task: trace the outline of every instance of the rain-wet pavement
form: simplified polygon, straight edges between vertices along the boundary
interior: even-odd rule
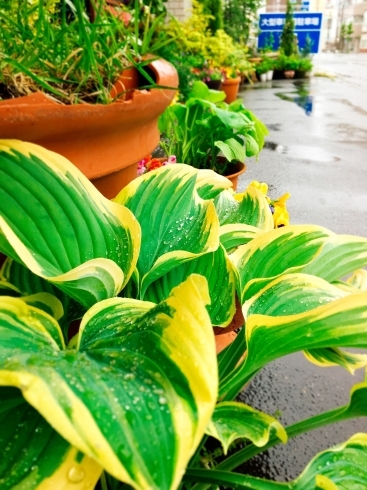
[[[266,181],[269,185],[269,192],[272,197],[278,197],[289,190],[292,196],[288,205],[292,223],[319,224],[339,233],[367,236],[367,55],[348,55],[326,54],[317,56],[315,72],[338,75],[335,79],[322,77],[300,80],[277,80],[250,87],[241,93],[245,105],[267,124],[270,132],[266,146],[257,162],[249,162],[247,172],[241,176],[238,191],[242,191],[251,180]],[[353,376],[340,368],[319,368],[305,360],[302,354],[295,354],[272,363],[256,376],[249,388],[242,393],[241,400],[270,414],[280,414],[281,423],[288,425],[302,419],[347,403],[350,389],[354,384],[363,380],[364,373],[360,370]],[[280,445],[255,459],[241,470],[254,475],[284,481],[295,478],[317,452],[347,439],[356,432],[367,432],[367,419],[356,419],[314,431],[291,440],[286,446]]]

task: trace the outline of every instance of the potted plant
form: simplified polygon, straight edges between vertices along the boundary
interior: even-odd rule
[[[301,57],[299,60],[297,69],[296,74],[296,78],[301,78],[310,77],[311,75],[312,70],[313,66],[312,60],[309,58]]]
[[[103,3],[99,2],[94,23],[89,20],[83,0],[76,0],[71,3],[73,10],[67,11],[67,2],[62,1],[54,11],[45,10],[43,1],[34,3],[30,8],[29,2],[21,2],[18,10],[11,10],[11,1],[2,6],[0,12],[2,27],[0,39],[0,79],[2,88],[0,106],[0,138],[21,138],[27,135],[27,139],[59,152],[74,161],[91,180],[107,195],[112,196],[125,184],[136,176],[136,164],[146,154],[150,153],[159,142],[157,119],[174,96],[175,90],[169,88],[177,87],[177,74],[170,64],[162,60],[143,60],[136,48],[139,44],[124,24],[103,8]],[[149,46],[148,38],[153,36],[155,26],[151,24],[140,48],[144,52]]]
[[[211,89],[218,90],[220,91],[222,87],[223,77],[221,70],[217,68],[214,68],[204,67],[201,73],[202,79],[203,82]]]
[[[123,490],[122,482],[139,490],[205,489],[213,485],[236,488],[278,488],[281,484],[232,471],[255,455],[279,443],[322,426],[355,417],[366,416],[367,382],[354,386],[348,404],[284,428],[276,418],[233,400],[244,384],[272,360],[303,350],[310,361],[322,366],[339,365],[350,371],[366,366],[366,357],[342,348],[367,346],[365,272],[362,268],[343,283],[336,280],[367,264],[367,239],[337,235],[321,227],[299,225],[267,230],[269,207],[261,191],[255,188],[237,202],[255,225],[230,224],[239,210],[233,206],[233,196],[226,190],[223,178],[182,165],[165,167],[143,175],[120,192],[114,203],[104,198],[84,176],[65,159],[36,146],[13,141],[0,142],[1,191],[4,198],[0,202],[1,250],[9,256],[1,270],[0,323],[0,395],[3,425],[1,435],[4,446],[1,479],[3,489],[36,487]],[[341,445],[316,456],[296,480],[283,485],[294,488],[363,487],[367,484],[366,464],[367,434],[357,434]],[[246,327],[217,359],[211,317],[228,306],[211,300],[213,292],[237,288]],[[71,340],[67,339],[71,318],[81,318],[80,330]],[[213,255],[220,256],[225,249],[232,259],[214,268]],[[237,272],[218,282],[224,270]],[[136,298],[146,295],[150,288],[150,301]],[[245,439],[246,445],[230,444]],[[212,444],[217,439],[222,451]]]
[[[266,82],[268,79],[269,66],[270,66],[267,60],[262,60],[256,67],[256,71],[259,77],[261,82]]]
[[[229,105],[223,102],[225,93],[211,90],[201,82],[195,82],[186,104],[176,104],[169,106],[160,118],[159,123],[162,134],[161,145],[167,155],[175,155],[178,162],[184,162],[196,168],[213,170],[221,175],[230,176],[237,180],[239,173],[245,171],[244,161],[246,157],[258,156],[264,144],[264,140],[267,130],[264,124],[252,113],[246,109],[240,101],[236,101]]]
[[[299,57],[295,55],[287,56],[283,54],[281,54],[277,60],[275,65],[277,70],[282,71],[285,78],[290,79],[294,77],[297,69],[298,69],[300,61]]]

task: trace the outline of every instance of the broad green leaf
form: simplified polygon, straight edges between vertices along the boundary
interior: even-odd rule
[[[210,422],[206,430],[207,434],[219,440],[223,446],[224,454],[227,454],[229,446],[237,439],[242,438],[251,440],[256,446],[261,447],[267,443],[272,435],[276,435],[284,444],[287,440],[287,436],[286,432],[282,426],[276,419],[245,404],[236,402],[222,402],[217,405],[213,414]]]
[[[246,156],[249,157],[256,156],[259,154],[260,150],[259,145],[256,140],[251,134],[247,134],[246,137]]]
[[[318,349],[306,349],[304,352],[305,357],[311,362],[321,367],[340,366],[347,370],[352,374],[354,374],[355,370],[360,369],[367,366],[367,355],[353,353],[335,348],[322,348]]]
[[[224,190],[232,188],[232,183],[226,177],[222,176],[211,170],[199,170],[197,175],[196,184],[196,190],[200,197],[205,200],[214,198]]]
[[[367,481],[367,434],[358,433],[354,435],[347,441],[335,447],[318,454],[308,465],[302,473],[292,484],[292,490],[337,490],[341,489],[350,490],[361,490],[366,487]]]
[[[42,417],[38,412],[25,401],[19,390],[11,387],[0,387],[0,413],[2,424],[0,439],[2,450],[2,460],[0,466],[0,485],[2,490],[11,490],[18,488],[39,490],[46,488],[57,490],[69,488],[65,485],[72,485],[77,490],[88,489],[92,490],[98,479],[102,469],[95,461],[79,452],[60,436]]]
[[[100,194],[82,173],[66,159],[37,145],[10,140],[1,140],[0,145],[0,170],[2,176],[0,180],[0,250],[13,259],[27,266],[34,274],[51,282],[86,307],[106,298],[114,296],[120,291],[131,275],[138,257],[140,241],[140,228],[131,212],[125,208],[109,201]]]
[[[335,281],[332,281],[331,284],[345,292],[354,294],[359,292],[359,290],[354,286],[346,282],[339,280]]]
[[[205,253],[215,251],[219,245],[219,225],[214,206],[213,201],[205,201],[199,197],[195,187],[199,171],[186,164],[177,164],[173,166],[166,166],[143,175],[132,182],[122,190],[115,200],[132,211],[140,224],[142,232],[142,244],[137,266],[140,283],[140,298],[144,298],[145,292],[152,283],[176,267]]]
[[[235,277],[232,265],[223,247],[219,246],[215,252],[210,252],[183,264],[175,268],[153,283],[147,289],[143,299],[157,303],[167,298],[174,287],[175,287],[188,278],[193,273],[203,275],[207,280],[209,289],[210,303],[207,308],[213,325],[224,327],[228,325],[231,321],[235,312]]]
[[[361,269],[354,272],[351,277],[348,278],[347,283],[352,286],[363,292],[367,292],[367,270]]]
[[[308,418],[286,427],[286,431],[289,439],[319,428],[353,418],[367,416],[367,382],[354,385],[351,391],[349,404]],[[279,439],[273,436],[264,447],[260,448],[253,444],[249,444],[222,461],[217,467],[218,470],[231,471],[248,461],[258,454],[274,446],[279,443]],[[202,490],[207,487],[198,486]]]
[[[324,228],[312,225],[292,225],[276,229],[256,238],[247,244],[238,248],[231,256],[239,275],[239,286],[243,302],[258,292],[279,275],[285,273],[305,273],[318,276],[330,282],[355,269],[355,265],[367,263],[367,239],[350,236],[338,236]]]
[[[215,205],[219,220],[221,226],[229,224],[244,224],[253,226],[261,229],[265,231],[272,230],[274,226],[272,215],[267,201],[264,195],[257,189],[253,187],[249,187],[244,193],[232,195],[229,191],[223,191],[215,200]]]
[[[189,94],[189,100],[194,98],[206,100],[210,102],[214,103],[223,102],[227,95],[223,92],[209,89],[205,83],[200,81],[195,81]]]
[[[268,284],[256,294],[244,303],[242,310],[246,319],[253,314],[259,314],[273,316],[282,316],[298,314],[308,311],[350,294],[332,285],[323,279],[306,274],[283,274]]]
[[[261,314],[273,316],[280,316],[296,314],[311,310],[317,307],[348,295],[348,293],[322,279],[305,274],[286,274],[279,277],[270,283],[258,293],[245,302],[243,306],[243,311],[245,318],[252,314]],[[367,365],[367,356],[360,354],[352,354],[338,349],[322,348],[320,349],[308,349],[304,352],[307,359],[312,362],[322,367],[339,365],[352,373],[357,369],[361,368]]]
[[[16,262],[11,259],[7,258],[0,272],[0,288],[4,281],[11,283],[17,290],[24,300],[35,295],[40,299],[39,294],[47,294],[54,298],[51,301],[54,305],[56,297],[61,304],[63,314],[62,317],[53,315],[54,308],[50,306],[50,298],[43,296],[44,301],[37,305],[32,303],[35,306],[42,309],[53,316],[59,323],[63,331],[66,338],[68,337],[68,327],[71,322],[81,317],[85,311],[85,308],[51,283],[34,274],[24,266]],[[57,311],[61,311],[58,305]]]
[[[12,284],[0,278],[0,296],[12,296],[17,297],[21,296],[21,292]]]
[[[243,142],[242,144],[235,139],[231,138],[224,141],[217,141],[213,144],[219,148],[227,160],[230,162],[234,160],[244,162],[246,155],[246,149]]]
[[[65,440],[84,454],[92,458],[114,477],[139,489],[167,490],[176,488],[182,477],[182,473],[201,438],[213,412],[217,395],[217,372],[214,337],[210,320],[205,308],[209,298],[205,278],[192,275],[186,282],[175,288],[168,299],[156,306],[132,299],[114,298],[98,303],[88,311],[82,322],[78,341],[74,348],[65,349],[60,346],[60,329],[53,318],[17,298],[0,298],[0,385],[18,387],[24,397]]]
[[[347,296],[303,313],[285,316],[273,317],[265,315],[255,314],[248,316],[246,323],[247,357],[235,374],[233,374],[224,381],[220,392],[226,393],[228,389],[240,388],[259,369],[273,360],[295,352],[307,349],[312,349],[344,347],[350,347],[367,348],[367,312],[366,308],[367,296],[366,292]]]
[[[227,488],[262,490],[365,490],[367,480],[367,434],[359,433],[353,436],[346,442],[323,452],[314,457],[299,477],[294,481],[287,483],[275,482],[241,474],[215,470],[190,469],[186,472],[185,480],[194,482],[209,483],[220,485]],[[208,488],[200,485],[196,488]]]
[[[236,248],[247,243],[253,239],[258,235],[265,233],[263,230],[254,226],[238,223],[240,224],[229,224],[221,226],[219,231],[220,235],[220,241],[227,251],[229,253],[233,252]]]
[[[303,272],[321,277],[331,282],[340,278],[360,267],[367,265],[367,238],[345,235],[332,235],[325,243],[319,255],[305,267]]]

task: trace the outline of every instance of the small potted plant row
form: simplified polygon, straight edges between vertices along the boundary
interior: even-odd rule
[[[311,58],[305,57],[301,57],[296,55],[288,56],[282,54],[276,59],[272,59],[268,57],[264,58],[256,67],[256,72],[260,81],[264,82],[272,80],[275,71],[276,78],[284,78],[288,79],[309,77],[313,67]]]

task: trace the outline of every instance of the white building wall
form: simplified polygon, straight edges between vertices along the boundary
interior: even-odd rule
[[[185,20],[190,17],[191,13],[192,5],[192,1],[190,0],[168,0],[165,5],[169,13],[175,16],[178,20],[182,21]]]

